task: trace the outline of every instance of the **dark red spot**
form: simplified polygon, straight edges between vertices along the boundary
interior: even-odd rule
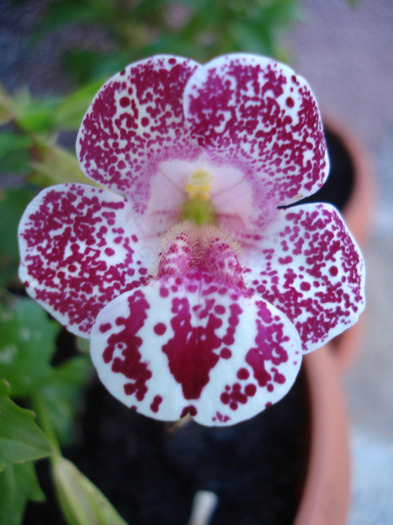
[[[100,325],[99,329],[101,333],[104,333],[111,329],[111,323],[105,323],[101,325]]]
[[[248,379],[250,375],[249,371],[246,368],[242,368],[238,370],[237,375],[238,379],[243,380],[244,380]]]
[[[223,348],[220,353],[220,355],[223,359],[227,359],[231,358],[232,354],[231,350],[227,348]]]
[[[164,298],[168,297],[169,293],[169,291],[166,287],[162,286],[160,289],[160,296]]]
[[[229,404],[230,398],[229,394],[227,392],[223,392],[220,397],[221,402],[224,404]]]
[[[166,325],[163,323],[157,323],[154,327],[154,332],[158,335],[163,335],[166,331]]]
[[[214,311],[219,315],[223,315],[225,312],[225,307],[221,305],[217,305],[214,307]]]
[[[303,281],[300,285],[300,289],[303,291],[308,291],[312,288],[311,287],[310,283],[309,283],[305,281]]]
[[[182,411],[181,416],[180,414],[180,419],[184,417],[189,414],[191,417],[195,417],[197,414],[197,409],[193,406],[192,405],[185,407]]]
[[[157,413],[159,410],[159,406],[163,400],[162,396],[158,395],[156,395],[153,400],[153,401],[150,406],[150,409],[155,413]]]
[[[245,388],[245,392],[248,397],[253,397],[256,393],[257,388],[256,387],[254,384],[247,384]]]
[[[130,99],[127,97],[122,97],[120,100],[120,106],[124,108],[130,106]]]
[[[279,259],[278,257],[278,262],[281,264],[290,264],[293,260],[294,259],[290,256],[286,256],[285,258],[280,257]]]
[[[218,419],[221,422],[226,422],[230,420],[230,417],[226,415],[222,415],[221,413],[217,411],[216,413],[216,417],[213,417],[212,420],[215,421]]]
[[[294,107],[294,100],[290,97],[289,96],[286,100],[286,105],[291,108]]]
[[[286,380],[285,376],[277,371],[276,369],[274,372],[274,376],[273,378],[274,382],[281,384],[284,384]]]
[[[143,126],[145,127],[148,126],[149,122],[149,119],[147,117],[143,117],[141,120],[142,127]]]

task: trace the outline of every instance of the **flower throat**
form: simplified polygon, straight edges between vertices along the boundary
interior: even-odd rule
[[[212,224],[216,224],[217,222],[215,210],[211,202],[210,198],[212,175],[206,171],[201,169],[193,172],[185,188],[188,198],[182,208],[181,215],[181,221],[190,220],[197,225]]]

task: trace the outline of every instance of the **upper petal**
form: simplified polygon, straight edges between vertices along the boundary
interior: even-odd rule
[[[185,84],[191,75],[200,65],[189,59],[166,55],[159,55],[132,64],[105,83],[93,100],[84,118],[78,135],[76,148],[81,168],[87,176],[99,183],[118,192],[125,194],[132,199],[135,209],[140,212],[144,211],[149,200],[151,177],[157,174],[159,163],[174,158],[188,160],[195,158],[200,152],[199,148],[191,139],[184,125],[183,94]]]
[[[153,261],[153,250],[148,242],[140,237],[142,233],[133,211],[125,198],[104,190],[77,184],[63,184],[45,189],[29,204],[19,224],[19,237],[21,260],[19,275],[29,294],[73,333],[86,337],[89,333],[99,311],[116,296],[147,281]]]
[[[321,118],[314,95],[306,81],[287,66],[268,58],[245,54],[233,54],[217,58],[195,71],[185,88],[185,114],[191,134],[216,162],[230,162],[237,166],[246,174],[248,181],[253,187],[255,206],[262,206],[267,199],[273,199],[276,204],[287,204],[313,193],[321,187],[328,174],[329,165]]]
[[[333,206],[323,203],[312,203],[277,211],[277,218],[263,237],[258,240],[254,238],[247,248],[248,279],[251,287],[265,299],[284,312],[297,328],[303,343],[303,350],[307,352],[317,348],[355,323],[365,306],[365,271],[363,258],[358,247],[337,211]]]

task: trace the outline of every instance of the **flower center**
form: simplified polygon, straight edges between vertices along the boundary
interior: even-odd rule
[[[216,214],[210,199],[211,183],[213,179],[212,175],[208,172],[202,169],[198,169],[192,173],[188,182],[185,188],[188,198],[182,209],[181,216],[181,220],[188,220],[193,222],[198,225],[209,224],[216,224]]]

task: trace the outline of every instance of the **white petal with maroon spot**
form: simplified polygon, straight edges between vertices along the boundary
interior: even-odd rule
[[[184,279],[168,277],[153,281],[137,290],[125,293],[106,306],[99,314],[92,330],[91,353],[101,381],[114,396],[126,405],[141,413],[160,420],[173,421],[189,414],[199,423],[209,426],[231,425],[252,417],[287,394],[296,377],[301,363],[301,343],[295,328],[282,313],[256,296],[246,297],[202,279]]]
[[[82,170],[87,176],[105,186],[132,198],[135,209],[142,214],[145,210],[150,196],[150,183],[153,176],[160,175],[159,164],[169,159],[194,159],[200,154],[200,150],[190,137],[184,125],[183,100],[184,86],[192,73],[199,65],[194,61],[184,58],[163,55],[149,58],[130,65],[105,83],[93,100],[83,120],[77,139],[77,153]]]
[[[365,271],[363,259],[359,249],[336,209],[328,204],[320,203],[301,205],[279,211],[279,215],[262,240],[254,242],[254,247],[247,252],[249,270],[245,277],[251,287],[266,300],[284,312],[297,328],[303,343],[303,351],[308,352],[314,350],[355,323],[365,306]]]
[[[287,66],[268,58],[245,54],[223,55],[195,71],[187,84],[185,91],[185,114],[191,134],[212,158],[231,163],[245,173],[253,188],[255,207],[262,208],[268,199],[273,199],[275,204],[288,204],[313,193],[322,186],[328,174],[329,166],[321,118],[315,98],[306,81]]]
[[[45,189],[27,207],[19,225],[19,236],[21,259],[19,274],[27,288],[27,292],[73,333],[84,337],[88,336],[97,315],[103,306],[122,293],[147,281],[155,258],[152,243],[140,238],[141,230],[135,213],[124,198],[105,190],[77,184],[64,184]]]

